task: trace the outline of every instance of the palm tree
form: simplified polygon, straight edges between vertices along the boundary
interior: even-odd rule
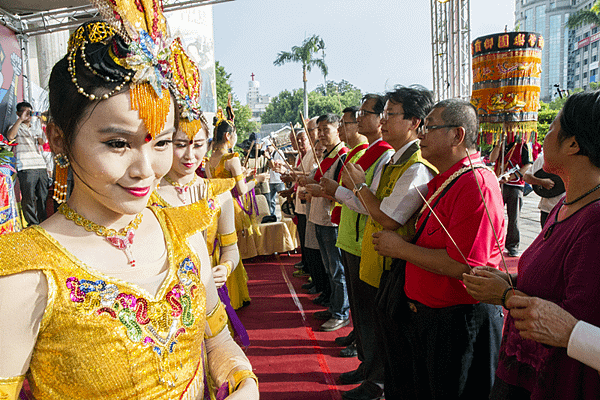
[[[582,25],[587,24],[594,24],[600,27],[600,0],[597,0],[591,8],[587,10],[586,9],[582,9],[575,13],[569,16],[566,26],[571,29],[575,29]]]
[[[302,64],[304,89],[304,114],[305,118],[308,118],[308,103],[307,80],[307,72],[310,72],[313,66],[317,66],[326,77],[328,73],[328,68],[324,61],[324,57],[325,43],[318,35],[314,35],[304,40],[301,46],[293,46],[290,52],[280,52],[274,62],[274,66],[280,66],[288,62],[298,62]],[[315,54],[319,51],[323,51],[323,58],[315,58]]]

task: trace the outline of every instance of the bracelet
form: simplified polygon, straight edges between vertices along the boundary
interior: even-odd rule
[[[243,178],[244,180],[244,178],[243,174],[240,174],[232,178],[236,179],[234,180],[237,182],[241,181]]]
[[[507,295],[509,291],[513,290],[515,289],[511,286],[508,286],[504,291],[501,297],[501,305],[506,309],[508,309],[505,304]]]
[[[233,269],[233,262],[229,260],[225,260],[221,265],[223,265],[226,267],[227,271],[227,277],[229,277],[230,276]]]
[[[230,393],[232,393],[237,390],[239,386],[244,380],[249,378],[255,380],[258,387],[258,379],[255,374],[251,371],[247,370],[241,370],[233,373],[231,378],[228,383],[229,383]]]

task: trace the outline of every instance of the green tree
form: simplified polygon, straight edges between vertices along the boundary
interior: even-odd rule
[[[600,27],[600,0],[596,0],[593,6],[589,9],[582,9],[571,15],[570,15],[566,25],[571,29],[575,29],[582,25],[586,24],[592,24]]]
[[[338,83],[329,80],[327,84],[330,89],[328,92],[322,85],[307,95],[311,115],[304,115],[307,117],[332,113],[340,115],[343,109],[350,106],[359,106],[361,102],[362,94],[360,90],[346,81]],[[299,111],[301,111],[304,95],[303,89],[298,89],[291,92],[286,89],[273,98],[271,102],[267,107],[265,112],[261,117],[262,123],[285,123],[290,122],[297,123],[301,123]],[[344,88],[344,91],[337,91],[337,88]]]
[[[308,115],[308,110],[307,73],[311,71],[313,67],[317,67],[321,70],[322,74],[326,77],[328,73],[328,68],[324,61],[325,42],[318,35],[314,35],[304,40],[301,46],[293,46],[290,52],[280,52],[274,62],[274,66],[280,66],[290,62],[297,62],[302,64],[304,95],[304,114],[306,118]],[[320,51],[323,51],[323,58],[316,58],[314,55]]]
[[[236,95],[232,93],[232,87],[230,83],[231,74],[226,72],[225,68],[215,61],[216,80],[217,106],[226,109],[228,98],[228,94],[231,93],[233,98],[232,105],[233,111],[234,109],[236,130],[238,135],[238,143],[248,138],[249,134],[253,132],[257,132],[260,126],[258,122],[249,120],[252,118],[252,111],[248,105],[241,105],[240,101],[236,99]]]
[[[228,94],[232,92],[232,87],[229,82],[231,74],[226,72],[224,67],[220,65],[219,61],[215,62],[216,81],[217,107],[221,107],[225,109],[228,99]]]

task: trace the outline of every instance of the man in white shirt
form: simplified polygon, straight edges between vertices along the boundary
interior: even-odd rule
[[[8,129],[7,136],[9,141],[16,140],[15,150],[17,162],[17,171],[22,199],[21,204],[25,219],[29,225],[37,225],[46,219],[46,199],[48,195],[49,178],[42,150],[44,139],[43,133],[39,127],[32,124],[32,105],[26,102],[19,102],[17,106],[17,121]]]

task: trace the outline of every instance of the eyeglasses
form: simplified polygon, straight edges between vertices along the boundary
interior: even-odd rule
[[[370,114],[379,115],[379,113],[372,111],[360,109],[356,113],[356,117],[363,117],[367,115],[365,114]]]
[[[420,127],[420,130],[421,134],[425,135],[434,130],[445,128],[456,128],[461,126],[459,125],[438,125],[426,126],[424,125]]]
[[[380,118],[384,120],[388,120],[390,116],[405,115],[405,113],[394,113],[386,111],[384,111],[380,114]]]

